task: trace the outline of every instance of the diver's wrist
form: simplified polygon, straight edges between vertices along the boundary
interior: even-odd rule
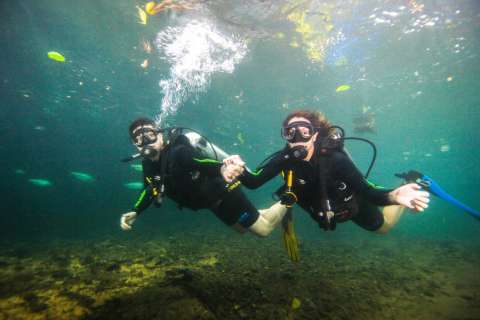
[[[394,190],[388,193],[388,200],[391,205],[395,205],[399,204],[397,200],[397,195],[395,190]]]

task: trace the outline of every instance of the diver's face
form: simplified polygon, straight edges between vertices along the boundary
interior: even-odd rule
[[[289,147],[301,146],[305,147],[308,151],[313,150],[314,146],[318,133],[314,133],[314,127],[308,119],[301,117],[294,117],[290,119],[286,127],[283,129],[285,132],[284,136],[293,138],[291,140],[287,139]],[[295,136],[302,138],[300,139],[294,139]]]
[[[158,133],[155,127],[151,125],[147,125],[143,126],[136,127],[132,132],[134,137],[132,142],[139,151],[148,146],[148,147],[157,151],[161,151],[164,147],[162,134]]]

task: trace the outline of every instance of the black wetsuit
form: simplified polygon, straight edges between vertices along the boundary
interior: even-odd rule
[[[257,220],[259,215],[258,211],[246,197],[238,183],[234,184],[227,184],[222,177],[220,171],[222,163],[216,160],[202,158],[189,143],[187,138],[181,135],[175,139],[174,143],[169,144],[162,152],[159,161],[153,161],[145,158],[142,163],[145,187],[134,207],[133,211],[140,213],[150,206],[155,199],[157,193],[161,191],[161,184],[157,181],[164,181],[164,194],[174,201],[181,207],[186,207],[194,210],[209,209],[227,225],[232,225],[238,222],[246,229]]]
[[[367,230],[374,231],[381,227],[384,221],[383,216],[378,207],[392,204],[388,198],[388,194],[391,190],[377,188],[366,180],[348,156],[342,151],[332,151],[325,155],[319,155],[318,150],[309,161],[285,159],[286,149],[271,159],[264,167],[256,172],[245,171],[240,180],[247,188],[257,188],[280,173],[286,174],[289,170],[293,171],[293,183],[292,190],[298,198],[298,203],[317,222],[321,223],[319,214],[322,210],[321,202],[322,196],[322,175],[320,171],[320,157],[325,157],[321,164],[327,165],[326,185],[327,195],[331,202],[332,208],[336,215],[337,221],[342,222],[350,219]],[[284,185],[277,193],[281,193],[287,187]]]

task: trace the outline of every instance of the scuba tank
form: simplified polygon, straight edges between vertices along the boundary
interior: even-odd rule
[[[191,129],[185,128],[178,128],[182,130],[191,130],[187,132],[181,132],[188,140],[191,146],[204,157],[207,158],[214,159],[218,161],[222,161],[229,156],[226,152],[216,145],[212,143],[206,138],[197,132]]]

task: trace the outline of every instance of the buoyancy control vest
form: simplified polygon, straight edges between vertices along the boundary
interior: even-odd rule
[[[208,159],[220,162],[229,155],[199,133],[187,128],[173,127],[164,130],[164,140],[167,144],[160,154],[160,173],[154,177],[155,188],[158,192],[155,203],[161,203],[164,193],[178,203],[180,207],[187,207],[195,210],[212,207],[222,196],[225,191],[225,182],[219,173],[217,176],[209,176],[202,174],[197,170],[187,171],[172,159],[174,154],[178,149],[183,147],[192,148],[196,157],[203,159]]]

